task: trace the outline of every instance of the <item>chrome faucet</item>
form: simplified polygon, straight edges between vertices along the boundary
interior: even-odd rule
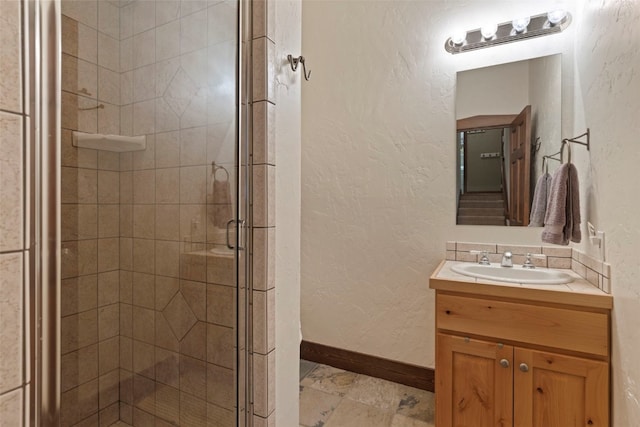
[[[513,253],[509,251],[505,251],[503,255],[501,263],[501,267],[513,267],[512,254]]]
[[[477,254],[481,255],[479,261],[478,259],[478,264],[483,265],[490,265],[490,261],[488,257],[488,251],[482,250],[483,251],[476,250],[472,250],[471,253]]]

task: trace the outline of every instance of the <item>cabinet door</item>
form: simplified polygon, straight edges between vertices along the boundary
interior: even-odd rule
[[[512,398],[513,374],[512,366],[513,347],[500,345],[496,343],[466,339],[462,337],[438,334],[437,339],[436,378],[436,427],[512,427],[513,402]]]
[[[514,354],[514,411],[515,427],[609,427],[609,368],[606,362],[597,361],[545,352],[516,348]]]

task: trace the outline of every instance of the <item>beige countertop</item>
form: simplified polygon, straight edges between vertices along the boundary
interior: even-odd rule
[[[543,285],[512,283],[478,279],[460,274],[451,270],[451,266],[462,263],[458,261],[442,261],[430,277],[429,288],[442,291],[465,293],[495,297],[571,305],[589,308],[604,309],[613,309],[613,297],[593,285],[570,269],[557,269],[575,278],[571,283],[556,285]]]

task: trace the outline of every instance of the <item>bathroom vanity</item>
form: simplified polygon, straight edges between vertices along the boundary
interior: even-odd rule
[[[574,276],[571,283],[560,285],[547,285],[508,283],[464,276],[450,269],[461,262],[443,261],[430,277],[430,288],[436,289],[436,427],[464,426],[473,427],[482,426],[553,427],[586,426],[608,427],[610,423],[609,385],[610,381],[610,338],[612,297],[569,270],[563,270]]]

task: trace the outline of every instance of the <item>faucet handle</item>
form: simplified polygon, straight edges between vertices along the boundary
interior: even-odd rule
[[[527,253],[526,255],[526,259],[522,267],[525,268],[531,269],[535,269],[536,267],[534,263],[532,262],[531,258],[546,258],[546,255],[542,254],[537,254]]]
[[[482,255],[478,261],[479,265],[489,265],[490,263],[488,256],[488,251],[486,250],[471,250],[470,253]]]

